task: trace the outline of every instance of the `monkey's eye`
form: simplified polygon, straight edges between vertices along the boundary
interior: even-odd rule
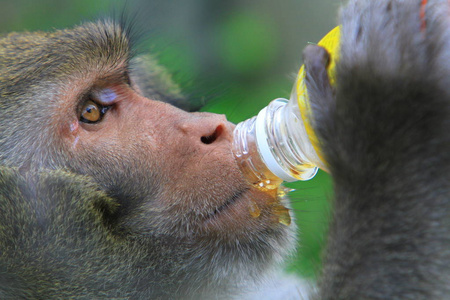
[[[110,107],[111,106],[103,106],[96,103],[90,100],[89,100],[87,101],[86,101],[82,108],[81,112],[80,121],[86,123],[96,123],[100,121],[103,117],[103,116]]]

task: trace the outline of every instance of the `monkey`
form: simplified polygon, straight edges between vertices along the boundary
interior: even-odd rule
[[[12,33],[0,39],[0,212],[0,299],[107,298],[134,299],[244,299],[265,285],[265,278],[281,276],[276,267],[295,249],[295,227],[279,224],[272,206],[274,197],[247,184],[231,155],[230,146],[234,126],[221,115],[183,111],[167,103],[189,108],[189,103],[151,56],[133,57],[129,28],[117,22],[106,20],[48,33]],[[331,85],[326,70],[329,54],[318,46],[307,46],[304,51],[306,81],[313,113],[313,125],[321,143],[334,185],[333,212],[322,269],[317,285],[308,291],[311,299],[445,299],[449,293],[449,182],[449,100],[447,60],[448,1],[352,0],[341,11],[341,38],[335,85]],[[250,201],[257,201],[262,216],[254,220],[249,214]],[[290,298],[302,298],[303,291],[299,288]],[[289,199],[279,199],[286,207]]]
[[[135,55],[131,30],[125,22],[107,19],[53,32],[9,33],[0,39],[0,213],[0,299],[217,299],[242,297],[255,291],[278,270],[285,259],[295,248],[295,225],[287,226],[279,223],[274,203],[276,196],[260,190],[247,183],[230,150],[234,126],[222,115],[185,111],[170,104],[177,104],[187,110],[189,102],[150,54]],[[248,210],[256,202],[262,213],[258,218],[252,218]]]
[[[314,127],[317,134],[332,176],[334,189],[333,212],[322,268],[315,299],[448,299],[450,294],[450,114],[449,63],[450,5],[449,1],[351,0],[341,11],[340,23],[341,33],[335,84],[331,85],[326,69],[330,56],[324,49],[314,45],[307,46],[304,51],[306,82],[310,98]]]

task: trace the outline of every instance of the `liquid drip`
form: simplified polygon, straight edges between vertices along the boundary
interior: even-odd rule
[[[289,193],[295,190],[282,186],[281,185],[277,191],[277,201],[274,205],[273,210],[274,210],[274,214],[278,216],[278,222],[288,227],[291,223],[290,210],[281,204],[281,201],[287,197],[288,193]]]
[[[250,203],[249,210],[250,216],[254,218],[258,218],[260,216],[261,212],[261,211],[256,202],[252,201]]]
[[[268,179],[254,183],[254,186],[263,191],[267,191],[274,190],[278,189],[281,183],[281,181],[279,180],[271,180]]]
[[[290,210],[280,203],[281,201],[287,197],[288,193],[295,190],[278,185],[275,188],[269,185],[269,189],[266,185],[255,185],[261,190],[270,195],[274,200],[269,204],[272,212],[274,216],[278,219],[278,223],[288,226],[291,224]],[[249,213],[252,218],[258,218],[261,214],[261,210],[255,201],[251,201],[249,207]]]
[[[283,198],[287,196],[288,194],[289,193],[295,191],[295,189],[288,188],[283,186],[280,186],[280,187],[277,192],[277,196],[280,198]]]
[[[289,209],[279,203],[274,203],[273,207],[273,211],[274,213],[278,218],[278,222],[286,226],[289,226],[291,223],[291,219],[289,211]]]

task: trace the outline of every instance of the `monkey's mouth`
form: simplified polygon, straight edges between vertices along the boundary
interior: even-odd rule
[[[237,190],[232,196],[205,215],[202,223],[202,227],[205,231],[201,231],[202,234],[206,234],[207,238],[214,237],[220,237],[220,239],[233,240],[237,238],[247,239],[254,234],[260,234],[267,229],[274,230],[285,230],[282,228],[288,228],[291,223],[290,209],[284,206],[285,203],[281,201],[282,199],[273,193],[266,193],[254,188],[250,187],[241,190]]]
[[[208,214],[207,219],[212,219],[216,217],[218,215],[225,211],[228,211],[231,207],[235,206],[236,202],[237,202],[243,198],[244,193],[246,193],[249,189],[250,188],[245,188],[235,193],[229,198],[223,204],[216,208],[210,213]]]

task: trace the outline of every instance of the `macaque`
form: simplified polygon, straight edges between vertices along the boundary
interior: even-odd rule
[[[302,299],[446,299],[450,293],[450,122],[449,5],[448,1],[377,1],[352,1],[341,11],[342,36],[335,84],[330,84],[326,70],[329,54],[321,47],[309,45],[304,52],[306,80],[314,116],[313,124],[321,143],[334,184],[333,213],[322,270],[316,289],[303,285],[301,281],[287,277],[280,270],[280,264],[296,249],[295,222],[288,226],[279,222],[274,202],[289,207],[288,199],[260,190],[246,182],[231,153],[233,125],[222,115],[184,111],[168,103],[189,109],[189,102],[151,55],[133,56],[133,43],[126,25],[109,20],[83,24],[72,29],[30,33],[12,33],[0,38],[0,257],[0,299],[178,299]],[[279,294],[264,291],[269,282],[279,282]],[[262,212],[255,218],[249,214],[255,202]],[[280,290],[286,281],[287,290]]]

